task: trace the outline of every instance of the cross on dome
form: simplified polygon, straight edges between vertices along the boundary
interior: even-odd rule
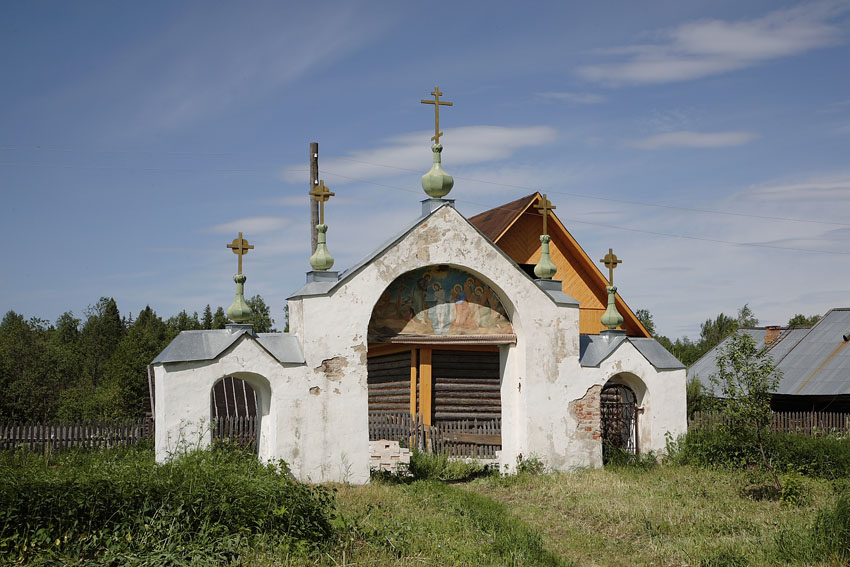
[[[622,260],[618,259],[611,248],[609,248],[609,252],[603,259],[599,260],[602,263],[609,269],[609,285],[613,286],[613,272],[618,264],[622,263]]]
[[[443,134],[439,129],[439,108],[441,105],[448,106],[453,106],[452,102],[438,100],[443,94],[436,85],[435,88],[430,94],[435,98],[432,100],[421,99],[421,103],[426,104],[433,104],[435,108],[435,135],[431,138],[435,144],[440,144],[439,139]]]
[[[239,231],[238,237],[233,240],[227,247],[232,249],[233,253],[238,255],[238,274],[242,274],[242,259],[243,255],[247,254],[250,249],[254,249],[254,246],[249,244],[247,240],[243,238],[243,233]]]
[[[542,212],[543,220],[543,230],[542,235],[548,235],[547,226],[547,222],[548,216],[550,211],[555,210],[557,207],[553,205],[547,198],[547,194],[543,194],[537,205],[535,205],[535,208]]]

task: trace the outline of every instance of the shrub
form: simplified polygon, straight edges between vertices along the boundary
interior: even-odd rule
[[[837,478],[850,476],[850,438],[824,437],[813,437],[797,434],[780,434],[772,433],[765,440],[765,450],[770,454],[774,468],[781,472],[823,478]],[[675,463],[707,467],[743,468],[750,466],[759,466],[762,460],[757,445],[726,430],[720,428],[709,430],[694,429],[668,445],[668,458]]]
[[[49,462],[39,456],[23,453],[0,455],[0,544],[0,557],[15,557],[25,561],[39,555],[95,559],[120,554],[178,554],[189,558],[194,554],[222,559],[235,554],[244,539],[264,533],[278,543],[310,548],[332,537],[331,518],[335,495],[330,489],[299,484],[285,475],[285,464],[263,466],[253,454],[235,450],[211,450],[195,452],[165,464],[156,464],[150,449],[130,449],[67,453]]]

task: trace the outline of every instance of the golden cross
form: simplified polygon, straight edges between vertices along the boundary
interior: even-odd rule
[[[611,248],[609,248],[609,253],[602,259],[599,261],[609,268],[609,285],[613,286],[613,272],[618,264],[622,263],[613,252]]]
[[[421,100],[421,103],[426,104],[433,104],[435,107],[435,136],[431,138],[435,144],[439,144],[439,138],[444,134],[439,131],[439,105],[452,106],[452,102],[438,100],[444,93],[440,92],[439,87],[435,85],[435,89],[430,93],[435,97],[434,100]]]
[[[242,274],[242,259],[243,255],[247,254],[250,249],[254,249],[254,246],[249,244],[247,240],[243,238],[242,232],[239,232],[238,237],[226,246],[232,249],[233,253],[238,255],[238,274]]]
[[[557,207],[551,204],[551,203],[547,198],[546,194],[543,194],[542,198],[535,207],[537,209],[541,211],[543,218],[543,234],[546,235],[548,234],[547,229],[547,220],[549,212],[556,209]]]
[[[324,224],[324,204],[331,196],[335,196],[336,193],[330,192],[329,188],[325,186],[323,180],[319,180],[319,185],[314,188],[310,193],[320,205],[320,224]]]

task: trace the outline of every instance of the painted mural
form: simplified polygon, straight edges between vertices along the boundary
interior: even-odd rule
[[[494,291],[475,276],[463,271],[445,266],[434,266],[407,273],[395,280],[384,292],[374,308],[368,334],[372,340],[403,334],[408,335],[452,335],[507,334],[513,331],[505,310]]]

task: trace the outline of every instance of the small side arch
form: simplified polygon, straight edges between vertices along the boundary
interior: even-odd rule
[[[603,463],[608,464],[615,452],[624,452],[632,454],[640,454],[643,424],[641,422],[643,407],[647,393],[646,385],[639,377],[630,373],[620,373],[611,377],[602,388],[600,399],[600,408]]]
[[[271,453],[273,431],[269,419],[272,398],[270,384],[267,378],[259,374],[248,372],[238,372],[220,378],[216,380],[210,390],[211,408],[211,420],[214,427],[219,419],[228,417],[228,414],[222,416],[222,407],[228,412],[227,405],[228,400],[226,397],[224,403],[218,398],[229,388],[236,391],[232,394],[233,401],[242,407],[236,408],[231,417],[256,417],[255,434],[255,444],[258,457],[261,461],[265,461]],[[248,415],[241,415],[247,411]]]

